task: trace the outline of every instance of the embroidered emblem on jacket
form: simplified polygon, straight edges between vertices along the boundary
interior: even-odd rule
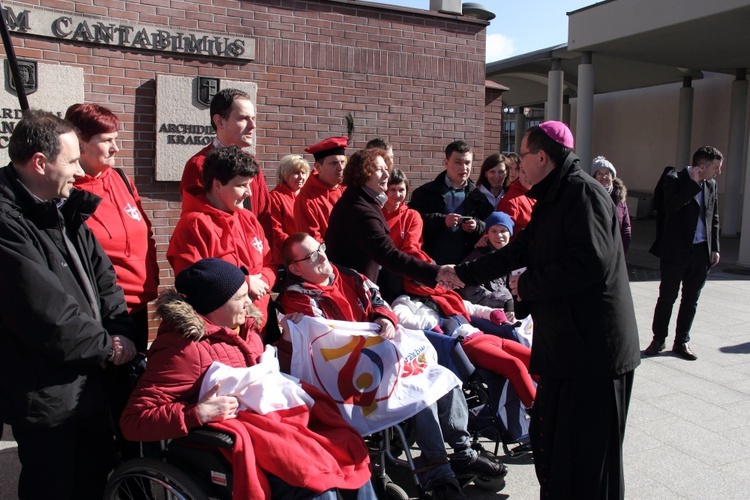
[[[130,217],[135,220],[137,221],[141,221],[143,219],[136,205],[135,207],[128,203],[124,208],[125,213]]]
[[[251,244],[258,252],[262,254],[263,252],[263,242],[256,236],[255,235]]]

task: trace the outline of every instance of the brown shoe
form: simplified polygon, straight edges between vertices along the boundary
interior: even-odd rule
[[[686,360],[691,360],[689,361],[697,360],[697,356],[691,349],[686,341],[685,343],[675,343],[672,348],[672,352],[678,356]]]
[[[664,341],[659,341],[654,339],[644,351],[644,355],[653,356],[658,354],[664,350],[666,346]]]

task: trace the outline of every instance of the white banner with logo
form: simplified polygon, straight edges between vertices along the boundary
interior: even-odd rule
[[[306,317],[296,324],[289,322],[293,346],[291,374],[321,389],[336,401],[345,419],[364,436],[382,430],[411,417],[443,396],[462,382],[449,370],[437,364],[437,353],[422,332],[397,327],[395,339],[388,340],[377,334],[378,326],[371,323],[357,323]]]

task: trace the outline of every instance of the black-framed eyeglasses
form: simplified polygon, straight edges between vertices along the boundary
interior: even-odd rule
[[[538,149],[536,150],[528,151],[523,153],[519,153],[518,156],[521,161],[526,155],[533,154],[537,153],[539,151]]]
[[[310,260],[312,264],[317,262],[320,256],[321,252],[325,253],[326,249],[326,245],[323,243],[321,243],[318,248],[318,249],[312,252],[304,258],[293,261],[292,263],[296,263],[308,260]]]

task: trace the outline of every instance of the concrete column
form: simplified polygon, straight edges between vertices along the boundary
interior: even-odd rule
[[[545,110],[545,120],[553,120],[562,121],[563,84],[563,72],[561,68],[561,61],[558,59],[553,59],[551,68],[548,74],[548,95]]]
[[[748,82],[746,78],[746,69],[738,69],[736,79],[732,85],[728,149],[723,169],[725,179],[724,208],[721,219],[721,232],[723,236],[737,237],[739,230],[739,217],[742,204],[741,191],[742,175],[745,165],[744,159],[746,147],[745,136],[748,99]]]
[[[690,163],[692,154],[691,149],[692,120],[693,112],[693,100],[694,90],[692,87],[692,77],[686,75],[683,79],[683,86],[680,90],[679,99],[676,162],[675,167],[679,169],[686,166]]]
[[[580,166],[586,171],[589,171],[592,157],[593,114],[594,92],[594,68],[592,62],[592,56],[591,52],[584,52],[578,68],[577,120],[575,139],[575,151],[581,160]]]
[[[562,121],[570,126],[571,124],[571,110],[570,97],[564,93],[563,98],[563,112]]]
[[[522,139],[525,134],[526,130],[526,116],[523,111],[525,110],[523,106],[519,106],[516,113],[515,118],[515,140],[514,147],[513,151],[517,153],[520,151]]]

